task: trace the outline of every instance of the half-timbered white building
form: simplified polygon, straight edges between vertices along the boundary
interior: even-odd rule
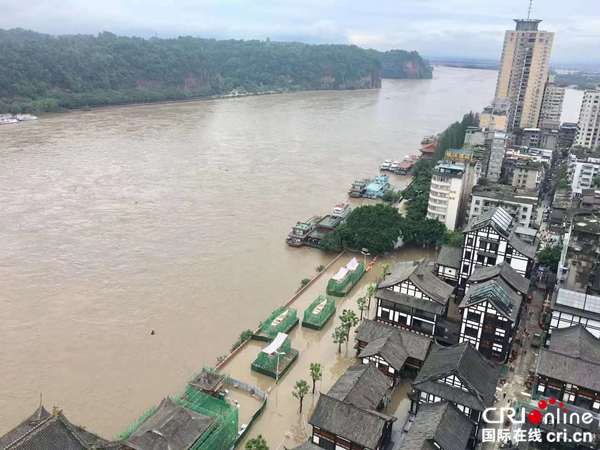
[[[448,245],[443,245],[440,250],[435,266],[435,274],[443,281],[452,286],[457,286],[459,278],[461,258],[462,256],[462,248],[460,247]]]
[[[413,383],[414,392],[411,399],[411,412],[418,415],[420,404],[433,403],[446,400],[453,404],[476,424],[472,432],[469,443],[469,448],[475,448],[478,442],[477,436],[483,419],[483,411],[493,405],[495,390],[500,377],[502,366],[488,360],[469,343],[467,342],[448,347],[434,345],[423,366]]]
[[[445,317],[447,313],[448,303],[454,288],[440,280],[426,267],[425,262],[414,265],[396,265],[390,268],[387,278],[379,283],[376,295],[377,303],[376,321],[403,328],[415,333],[430,337],[441,335],[436,328],[440,319]]]
[[[553,338],[548,347],[541,349],[536,370],[536,381],[533,392],[548,398],[554,398],[562,402],[597,413],[600,413],[600,340],[591,333],[584,326],[578,324],[567,328],[558,329],[553,332]]]
[[[522,296],[500,277],[479,283],[471,285],[459,306],[462,318],[460,337],[460,342],[470,342],[479,352],[492,361],[503,363],[507,361],[510,355],[514,336],[518,328],[521,312]]]
[[[458,296],[462,297],[465,292],[467,281],[478,267],[485,267],[494,266],[502,262],[506,262],[520,274],[528,278],[532,268],[537,249],[539,245],[539,240],[535,239],[535,244],[529,244],[520,239],[515,232],[516,225],[512,217],[502,207],[497,207],[474,219],[464,230],[464,240],[459,279]]]
[[[357,355],[364,364],[373,363],[385,374],[390,378],[393,385],[397,384],[402,378],[414,378],[421,367],[433,342],[428,338],[406,330],[371,320],[365,319],[357,329],[356,334],[357,346]]]
[[[547,337],[548,342],[551,340],[555,329],[567,328],[580,323],[583,326],[596,337],[600,337],[600,297],[561,288],[554,295],[552,301],[552,314],[549,331]]]

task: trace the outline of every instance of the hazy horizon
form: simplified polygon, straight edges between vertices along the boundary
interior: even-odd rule
[[[527,17],[528,0],[510,0],[494,5],[483,5],[476,0],[385,0],[376,4],[366,4],[352,0],[345,2],[330,0],[291,0],[285,4],[270,0],[259,2],[239,0],[172,0],[168,2],[148,1],[142,4],[128,0],[87,1],[85,7],[73,0],[33,0],[24,8],[16,2],[1,0],[0,29],[23,28],[50,34],[95,34],[105,31],[127,36],[172,38],[185,35],[221,39],[270,39],[284,42],[295,41],[313,44],[354,44],[364,48],[415,50],[429,58],[467,58],[499,60],[505,31],[514,28],[513,18]],[[596,0],[576,0],[567,6],[559,0],[546,0],[543,4],[539,1],[533,4],[532,17],[542,19],[541,29],[555,32],[552,63],[600,63],[600,3]]]

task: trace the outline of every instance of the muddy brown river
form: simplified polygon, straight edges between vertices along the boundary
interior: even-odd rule
[[[347,201],[347,191],[353,179],[375,175],[382,160],[417,153],[421,136],[438,132],[470,110],[479,111],[493,96],[497,72],[437,67],[434,80],[384,80],[382,90],[305,93],[189,103],[138,106],[43,116],[38,122],[0,126],[0,435],[36,409],[42,394],[45,406],[59,405],[71,420],[107,437],[114,437],[163,396],[177,392],[202,364],[215,364],[216,357],[227,353],[240,331],[256,327],[269,313],[292,296],[303,278],[313,276],[316,267],[333,259],[317,250],[289,248],[283,241],[295,221],[329,213],[337,202]],[[392,185],[401,186],[408,180],[393,175]]]

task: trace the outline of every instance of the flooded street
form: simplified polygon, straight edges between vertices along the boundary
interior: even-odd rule
[[[314,276],[316,266],[329,263],[335,257],[312,249],[286,247],[284,239],[295,221],[329,213],[336,203],[347,200],[347,191],[354,179],[375,175],[382,160],[417,153],[421,136],[438,132],[470,110],[480,111],[493,96],[497,72],[437,67],[434,80],[385,80],[380,91],[314,92],[214,101],[119,108],[43,116],[40,121],[0,127],[0,240],[0,435],[37,409],[42,393],[45,406],[60,405],[69,419],[107,437],[115,437],[146,409],[181,389],[190,375],[204,364],[214,365],[218,356],[226,354],[242,330],[252,328],[293,295],[303,278]],[[296,437],[305,429],[299,415],[296,428],[289,425],[281,410],[296,401],[290,394],[296,379],[308,379],[309,362],[325,361],[337,351],[330,338],[333,321],[323,333],[296,328],[292,346],[301,352],[294,368],[284,377],[255,431],[276,439],[284,429]],[[326,392],[355,356],[351,346],[324,369],[325,378],[319,389]],[[250,372],[250,365],[237,358],[224,370],[265,390],[273,381]],[[327,273],[301,299],[309,303],[325,289]],[[378,265],[344,303],[354,305],[369,278],[379,273]],[[253,342],[242,354],[253,359],[261,345]],[[422,252],[400,252],[395,258],[407,260],[422,256]],[[408,180],[392,175],[391,183],[399,188]],[[307,397],[306,414],[312,401]]]

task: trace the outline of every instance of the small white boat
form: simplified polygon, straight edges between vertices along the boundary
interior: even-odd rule
[[[313,309],[312,314],[317,315],[321,313],[325,307],[327,303],[327,300],[325,300],[320,303]]]
[[[380,165],[380,169],[383,170],[389,170],[392,163],[392,161],[388,159],[387,159],[381,164]]]
[[[288,313],[288,311],[286,311],[281,314],[275,319],[273,321],[271,325],[274,327],[281,325]]]
[[[336,205],[335,204],[332,215],[333,218],[337,218],[339,217],[343,219],[344,219],[350,214],[351,210],[351,208],[349,204],[345,203],[340,203]]]

